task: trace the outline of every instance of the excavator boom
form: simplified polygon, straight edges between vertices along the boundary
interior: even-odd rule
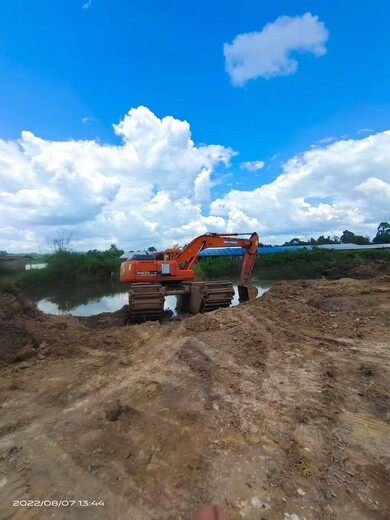
[[[196,238],[192,241],[182,250],[178,249],[167,250],[166,253],[177,260],[181,264],[185,264],[186,268],[191,268],[197,260],[200,252],[203,250],[210,248],[233,247],[241,247],[245,249],[244,257],[248,249],[251,255],[253,249],[257,251],[259,240],[257,233],[247,234],[251,237],[247,239],[238,237],[245,234],[233,233],[227,234],[213,233],[209,233]]]

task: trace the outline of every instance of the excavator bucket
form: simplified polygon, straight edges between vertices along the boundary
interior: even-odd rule
[[[252,300],[256,298],[258,294],[258,290],[255,286],[248,284],[246,285],[239,285],[238,288],[239,295],[239,299],[240,303]]]

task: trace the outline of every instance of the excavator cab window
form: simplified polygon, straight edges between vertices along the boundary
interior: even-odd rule
[[[164,275],[169,275],[170,273],[170,264],[167,262],[165,262],[161,264],[161,274]]]
[[[152,255],[146,254],[133,254],[132,256],[127,259],[132,260],[154,260],[154,258]]]

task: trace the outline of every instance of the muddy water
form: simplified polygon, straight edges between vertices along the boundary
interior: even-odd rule
[[[128,303],[128,288],[126,284],[111,281],[79,286],[74,286],[62,287],[54,286],[39,292],[29,294],[37,303],[39,309],[45,313],[54,314],[71,314],[77,316],[88,316],[98,314],[104,312],[113,312],[118,310]],[[259,292],[259,296],[268,290],[274,282],[268,280],[264,281],[260,280],[252,280],[253,285],[257,287]],[[176,296],[168,296],[165,300],[165,309],[171,309],[176,316]],[[237,285],[234,283],[235,294],[232,305],[238,305],[238,294]]]

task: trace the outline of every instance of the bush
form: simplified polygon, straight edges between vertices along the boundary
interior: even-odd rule
[[[110,279],[114,276],[118,278],[121,261],[117,253],[110,250],[101,252],[96,250],[84,254],[67,251],[58,251],[50,255],[46,259],[47,267],[43,269],[35,269],[11,275],[8,273],[5,277],[27,287],[41,287],[48,284],[57,284],[84,283],[103,280]]]
[[[253,274],[258,278],[268,280],[310,278],[318,278],[324,276],[330,278],[337,278],[349,275],[352,269],[378,261],[390,262],[390,249],[357,250],[340,251],[329,249],[314,248],[313,250],[304,249],[296,251],[288,251],[258,255],[256,259]],[[37,269],[16,273],[4,270],[0,275],[1,279],[15,282],[25,287],[38,288],[53,284],[62,284],[86,283],[113,279],[118,279],[121,260],[118,255],[122,252],[112,247],[108,250],[103,252],[95,250],[90,251],[86,254],[75,253],[67,251],[60,251],[48,256],[46,269]],[[203,257],[195,267],[197,279],[235,278],[241,274],[242,257],[221,257],[217,258]]]
[[[221,257],[215,258],[209,257],[205,257],[199,262],[200,270],[206,278],[215,278],[227,276],[238,276],[241,270],[242,257]]]
[[[285,279],[314,278],[323,277],[336,278],[347,276],[352,269],[362,265],[366,265],[376,261],[390,261],[390,249],[379,250],[341,251],[315,248],[311,250],[305,249],[294,251],[287,251],[258,255],[256,259],[253,274],[259,278],[272,280]],[[206,278],[211,278],[239,276],[241,269],[242,257],[226,257],[212,258],[208,257],[200,262],[200,268]]]

